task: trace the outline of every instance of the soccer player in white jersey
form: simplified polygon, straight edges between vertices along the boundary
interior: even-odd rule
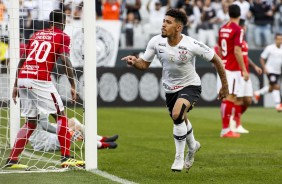
[[[275,36],[275,43],[267,46],[261,54],[260,60],[263,70],[263,71],[267,76],[269,81],[269,85],[264,86],[263,88],[259,90],[254,92],[254,102],[257,103],[260,98],[260,96],[265,94],[268,93],[272,93],[272,97],[274,101],[276,110],[279,112],[282,112],[282,109],[281,98],[279,80],[281,75],[282,59],[282,34],[278,32]]]
[[[148,43],[145,53],[141,58],[137,58],[134,56],[127,56],[121,59],[137,69],[142,70],[148,69],[150,65],[155,55],[156,55],[162,64],[163,69],[162,76],[162,81],[166,94],[166,103],[171,117],[174,123],[173,128],[174,141],[176,149],[175,160],[171,167],[171,171],[181,171],[185,167],[188,171],[193,165],[195,153],[200,149],[200,143],[195,140],[191,123],[187,118],[187,114],[193,107],[200,97],[201,91],[201,82],[199,77],[195,70],[195,56],[199,56],[208,61],[214,63],[223,84],[218,97],[220,100],[228,95],[228,86],[225,71],[222,65],[222,62],[218,55],[215,54],[213,50],[202,43],[188,36],[181,34],[183,28],[187,21],[187,17],[185,13],[175,9],[169,9],[166,14],[162,25],[161,34],[154,36]],[[188,151],[185,160],[184,159],[185,144],[187,143],[188,147]]]
[[[37,126],[35,130],[32,134],[29,139],[29,141],[31,145],[35,151],[51,151],[60,150],[60,145],[57,134],[58,128],[57,124],[48,122],[48,115],[44,114],[40,114],[39,120]],[[84,125],[79,122],[79,120],[73,117],[73,118],[68,119],[68,126],[71,136],[71,142],[79,141],[84,139]],[[101,136],[97,135],[97,148],[100,149],[106,149],[104,148],[114,149],[117,147],[117,143],[115,142],[118,138],[118,134],[110,137]]]
[[[26,48],[26,52],[22,55],[18,65],[12,96],[15,104],[17,103],[16,99],[19,92],[19,94],[21,105],[21,116],[26,118],[26,122],[19,131],[13,147],[6,164],[6,167],[18,169],[19,168],[25,169],[29,167],[23,164],[19,164],[19,156],[28,142],[28,139],[36,127],[39,114],[41,112],[52,115],[57,122],[58,126],[58,139],[60,143],[61,155],[61,166],[64,167],[85,165],[84,161],[78,161],[71,158],[70,151],[70,134],[67,127],[68,126],[67,119],[65,115],[63,103],[56,89],[51,80],[50,74],[59,58],[61,59],[63,68],[69,80],[71,87],[72,100],[76,101],[76,90],[72,65],[69,59],[69,49],[70,39],[68,35],[63,32],[65,26],[66,16],[61,10],[53,10],[49,16],[49,28],[44,29],[37,32],[32,35]]]

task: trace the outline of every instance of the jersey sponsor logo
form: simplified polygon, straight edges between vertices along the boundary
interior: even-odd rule
[[[166,47],[166,44],[164,43],[160,43],[157,45],[164,47]]]
[[[232,31],[232,29],[224,28],[220,29],[220,32],[224,32],[231,33]]]
[[[174,90],[185,87],[183,86],[170,86],[164,83],[163,82],[163,87],[168,90]]]
[[[24,70],[20,72],[23,74],[28,74],[37,75],[38,73],[38,71],[26,71]]]
[[[183,51],[185,50],[179,52],[179,57],[177,58],[181,61],[183,61],[187,60],[188,57],[187,56],[188,51]]]

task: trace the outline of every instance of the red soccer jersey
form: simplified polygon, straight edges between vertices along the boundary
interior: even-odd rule
[[[50,74],[54,67],[56,61],[60,54],[65,53],[69,53],[70,37],[61,30],[57,28],[51,29],[48,28],[34,33],[29,42],[26,48],[26,55],[27,57],[19,73],[18,78],[27,78],[40,80],[51,81]]]
[[[236,59],[234,52],[234,47],[237,46],[242,47],[243,35],[243,30],[236,24],[232,22],[229,22],[220,28],[219,32],[218,45],[220,46],[221,50],[222,59],[225,65],[225,69],[232,71],[239,71],[240,69],[240,67]]]
[[[246,65],[246,69],[248,72],[249,74],[249,70],[248,55],[248,45],[246,41],[244,40],[243,39],[242,46],[242,51],[245,67]]]

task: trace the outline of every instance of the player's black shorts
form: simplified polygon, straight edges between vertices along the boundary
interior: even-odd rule
[[[178,98],[183,98],[189,101],[191,105],[189,109],[188,108],[188,112],[191,110],[200,97],[201,91],[201,86],[188,86],[175,93],[166,93],[166,105],[169,111],[170,115],[172,114],[172,111],[175,104]]]
[[[278,74],[269,73],[267,76],[269,81],[269,83],[270,85],[279,84],[280,75]]]

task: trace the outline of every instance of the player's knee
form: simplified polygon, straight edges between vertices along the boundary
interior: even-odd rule
[[[251,105],[252,101],[252,98],[247,98],[246,100],[245,98],[244,105],[247,106]]]
[[[186,106],[187,105],[183,104],[181,109],[179,110],[181,111],[173,111],[171,116],[174,122],[174,124],[178,125],[176,124],[181,124],[183,121],[184,120],[183,117],[186,107]]]

